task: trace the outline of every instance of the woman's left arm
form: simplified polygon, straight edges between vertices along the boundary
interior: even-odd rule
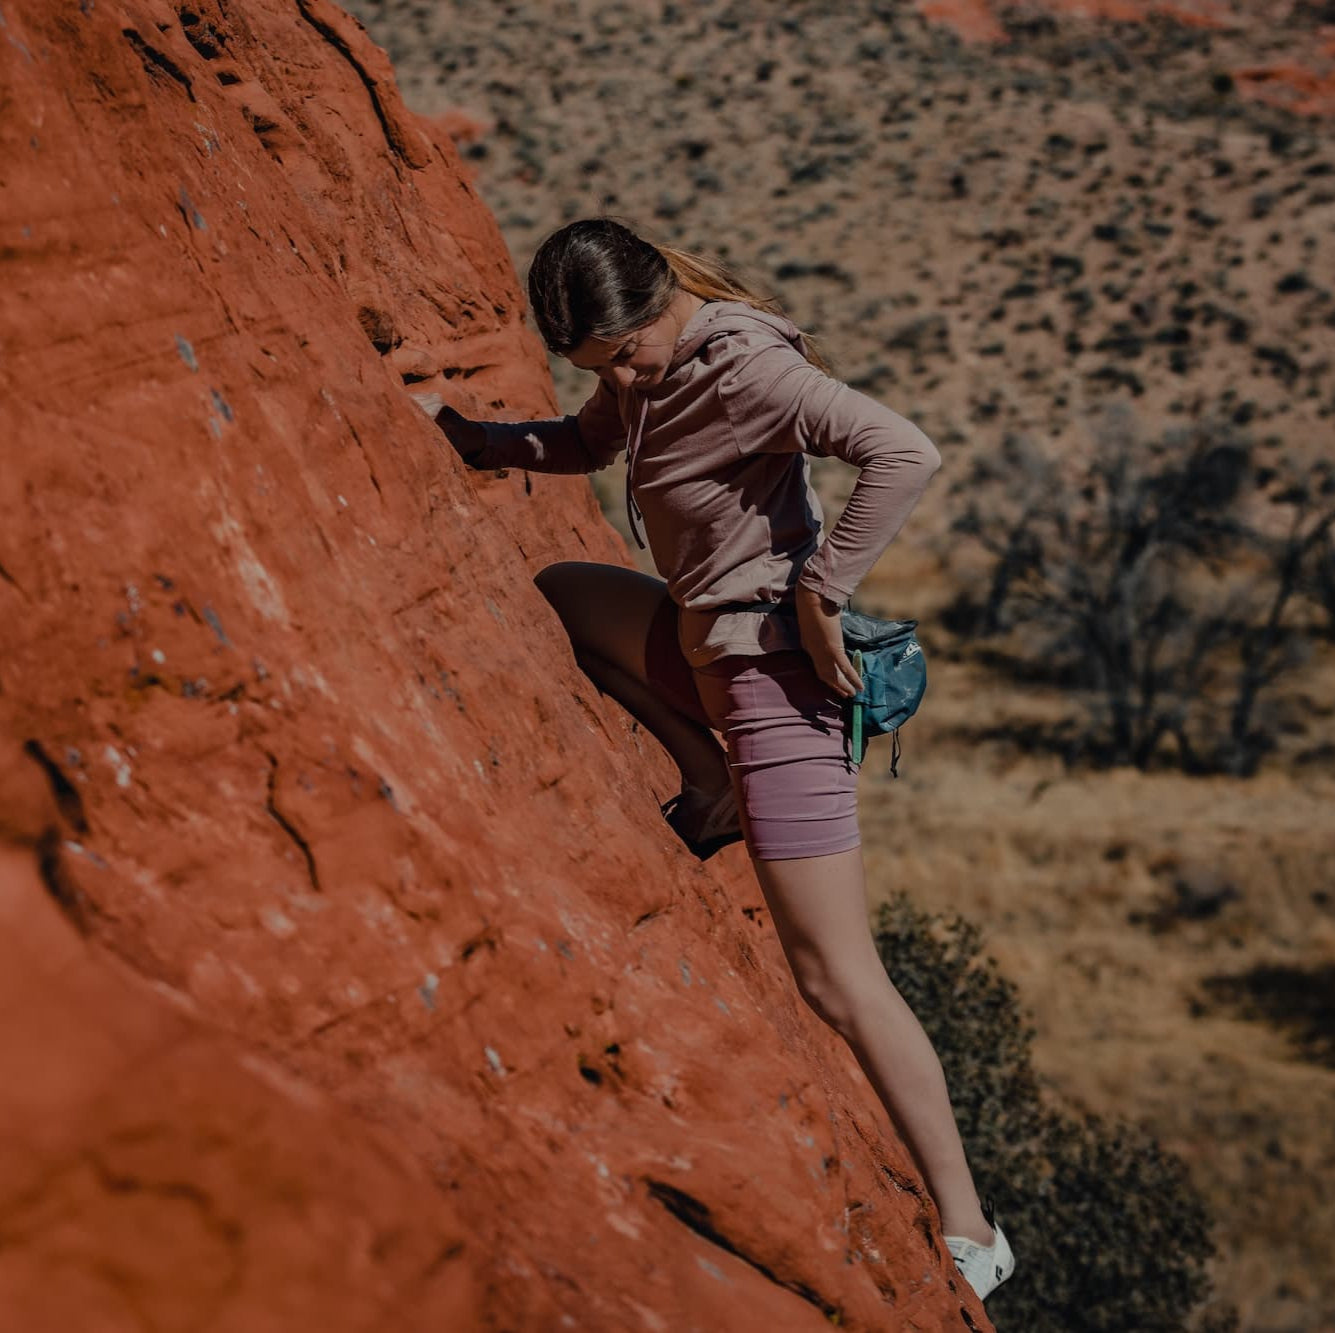
[[[900,530],[942,462],[934,443],[913,422],[845,384],[839,386],[844,392],[833,395],[824,416],[810,423],[810,452],[838,457],[859,468],[859,476],[842,512],[816,553],[807,563],[799,584],[843,605]]]
[[[840,516],[798,577],[797,602],[803,642],[821,677],[842,695],[853,695],[861,683],[844,653],[838,613],[903,525],[941,463],[940,453],[925,433],[905,417],[811,365],[792,345],[773,341],[754,349],[745,359],[744,372],[730,378],[729,409],[740,448],[768,452],[800,451],[839,458],[860,469],[858,478]]]

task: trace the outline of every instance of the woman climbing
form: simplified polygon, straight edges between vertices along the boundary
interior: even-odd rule
[[[598,376],[598,386],[576,415],[510,424],[472,421],[427,396],[419,399],[469,466],[585,474],[607,466],[625,448],[627,514],[638,541],[640,520],[661,579],[617,566],[565,561],[542,570],[536,582],[566,626],[579,666],[660,740],[681,770],[683,790],[662,808],[672,829],[701,858],[743,838],[800,993],[817,1014],[844,1037],[902,1134],[936,1203],[949,1250],[980,1298],[1009,1276],[1015,1264],[1006,1237],[976,1196],[939,1061],[926,1034],[886,974],[869,928],[856,803],[857,768],[848,757],[844,701],[862,687],[842,643],[840,609],[902,525],[941,460],[931,441],[908,420],[832,377],[819,355],[773,301],[758,297],[714,259],[649,243],[613,218],[591,218],[564,225],[542,241],[527,276],[531,310],[547,348]],[[806,455],[835,456],[861,469],[855,488],[824,542]]]

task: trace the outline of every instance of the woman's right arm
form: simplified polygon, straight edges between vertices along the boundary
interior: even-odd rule
[[[470,420],[443,403],[433,394],[415,394],[418,404],[429,413],[466,464],[477,471],[511,467],[558,474],[589,473],[608,466],[625,445],[625,435],[615,394],[602,381],[578,413],[556,418],[519,422],[484,422]]]

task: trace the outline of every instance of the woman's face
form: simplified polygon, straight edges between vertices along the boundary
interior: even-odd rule
[[[625,386],[643,390],[663,380],[682,324],[675,311],[670,308],[659,319],[618,339],[610,340],[590,337],[566,356],[576,368],[593,371],[610,387]]]

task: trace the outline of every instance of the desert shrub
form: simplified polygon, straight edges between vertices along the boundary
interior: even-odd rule
[[[967,1154],[982,1198],[992,1196],[1017,1258],[1016,1274],[987,1301],[997,1327],[1039,1333],[1167,1333],[1183,1329],[1188,1312],[1208,1294],[1205,1264],[1213,1253],[1208,1209],[1180,1161],[1135,1125],[1067,1112],[1041,1098],[1031,1059],[1033,1031],[1022,1016],[1013,984],[999,975],[994,960],[983,957],[979,928],[954,915],[922,913],[902,892],[879,907],[872,930],[886,971],[924,1025],[940,1056]]]
[[[1325,963],[1309,967],[1259,964],[1239,975],[1215,974],[1204,979],[1203,988],[1208,996],[1247,1019],[1264,1022],[1291,1037],[1296,1053],[1305,1059],[1335,1069],[1335,964]]]
[[[1076,690],[1085,718],[1060,741],[1066,757],[1146,767],[1169,758],[1190,772],[1253,773],[1283,722],[1273,687],[1304,656],[1317,636],[1313,617],[1330,588],[1330,534],[1335,521],[1335,470],[1325,460],[1304,471],[1262,460],[1259,447],[1230,421],[1202,422],[1148,440],[1138,435],[1126,414],[1113,408],[1100,425],[1093,455],[1079,466],[1017,436],[1008,439],[998,454],[980,459],[961,487],[965,503],[953,536],[984,554],[984,577],[959,596],[946,621],[963,638],[1004,641],[1019,674],[1058,681]]]

